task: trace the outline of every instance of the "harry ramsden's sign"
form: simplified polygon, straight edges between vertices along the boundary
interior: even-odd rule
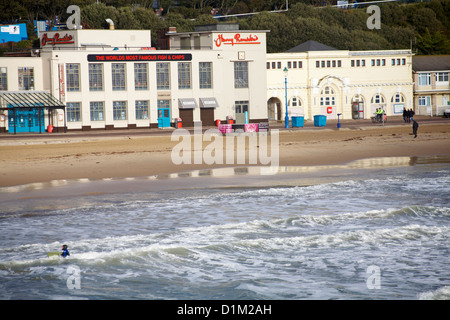
[[[232,46],[240,44],[259,44],[262,42],[258,41],[258,36],[254,35],[250,35],[246,37],[241,37],[241,33],[236,33],[233,37],[229,38],[225,38],[223,34],[219,34],[216,40],[215,41],[216,46],[219,47],[223,44],[226,45],[232,45]]]
[[[122,61],[120,62],[133,61],[154,61],[158,62],[163,61],[192,61],[192,54],[89,54],[86,59],[91,62],[115,62]]]
[[[46,46],[48,44],[52,45],[65,44],[72,44],[74,43],[72,35],[68,35],[67,32],[62,38],[59,33],[55,33],[52,38],[49,38],[47,33],[44,33],[42,37],[41,38],[41,44],[42,46]]]

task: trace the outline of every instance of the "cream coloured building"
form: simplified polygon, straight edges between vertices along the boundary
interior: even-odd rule
[[[289,117],[300,116],[310,120],[316,115],[325,115],[329,119],[336,119],[338,114],[342,115],[339,119],[370,119],[377,108],[382,107],[388,116],[402,115],[403,108],[413,108],[412,56],[410,50],[391,50],[359,51],[337,50],[314,41],[308,41],[283,53],[267,54],[266,68],[267,72],[267,103],[269,119],[278,120],[284,120],[286,107],[286,86],[288,113]]]
[[[205,25],[190,33],[178,33],[172,27],[162,36],[169,46],[164,50],[156,50],[152,47],[150,30],[63,30],[40,33],[41,49],[34,52],[34,57],[0,58],[0,83],[4,91],[0,92],[2,121],[0,125],[3,132],[41,132],[52,124],[56,129],[81,130],[127,128],[151,128],[172,126],[181,118],[182,125],[188,127],[200,122],[204,126],[215,125],[216,120],[226,121],[229,117],[240,123],[267,121],[267,112],[265,95],[266,77],[266,31],[239,30],[238,25]],[[63,104],[46,109],[46,101],[31,102],[35,97],[32,92],[46,92]],[[26,103],[14,101],[14,91],[31,101]]]

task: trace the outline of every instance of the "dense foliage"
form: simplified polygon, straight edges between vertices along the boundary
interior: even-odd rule
[[[68,16],[66,10],[69,5],[79,5],[81,10],[83,28],[108,28],[105,19],[109,18],[114,21],[116,29],[151,29],[154,45],[156,45],[157,29],[174,26],[180,31],[192,31],[196,25],[229,22],[239,22],[241,30],[269,30],[267,52],[282,52],[310,39],[314,40],[338,49],[362,50],[381,49],[399,49],[412,48],[417,54],[450,54],[450,0],[432,0],[428,2],[412,3],[381,3],[381,28],[370,30],[365,23],[372,13],[366,13],[366,8],[343,9],[332,7],[321,8],[313,5],[324,2],[320,0],[289,0],[289,11],[274,13],[268,11],[285,9],[285,0],[252,0],[248,1],[226,0],[196,0],[192,1],[182,0],[177,1],[160,0],[159,5],[163,10],[160,15],[155,14],[154,1],[148,0],[105,0],[101,1],[91,0],[21,0],[17,1],[3,1],[0,5],[0,21],[7,23],[28,22],[29,34],[33,34],[33,20],[66,21]],[[261,12],[253,15],[216,19],[211,14],[213,8],[220,14],[235,14],[251,12]]]

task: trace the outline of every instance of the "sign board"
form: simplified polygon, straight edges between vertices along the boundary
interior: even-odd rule
[[[158,62],[165,61],[163,62],[172,61],[192,61],[192,54],[89,54],[86,59],[90,62],[116,62],[139,61],[153,61]]]

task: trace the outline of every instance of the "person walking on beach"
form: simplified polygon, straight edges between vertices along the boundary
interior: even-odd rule
[[[413,122],[413,127],[412,125],[413,130],[414,138],[417,138],[417,133],[419,125],[415,120],[411,121]]]
[[[411,109],[409,110],[410,114],[409,112],[410,121],[413,121],[413,117],[415,114],[415,112]]]

